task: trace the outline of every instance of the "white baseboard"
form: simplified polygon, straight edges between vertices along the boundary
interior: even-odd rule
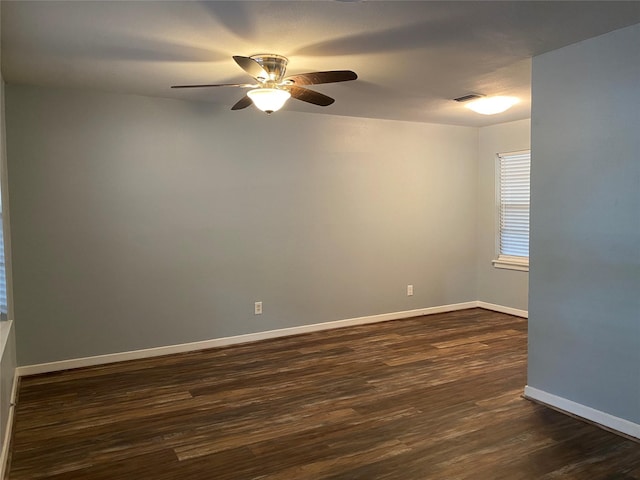
[[[517,309],[500,305],[493,304],[482,301],[475,302],[477,307],[486,309],[498,312],[516,316],[524,318],[528,318],[528,310],[523,310]]]
[[[13,379],[9,410],[8,411],[5,434],[3,439],[2,448],[0,454],[0,479],[4,479],[7,468],[8,457],[14,421],[15,408],[19,379],[17,372],[15,372]]]
[[[299,334],[350,326],[354,326],[413,317],[473,308],[478,306],[476,301],[375,315],[293,327],[201,341],[146,349],[73,359],[18,367],[16,371],[16,376],[25,376],[83,367],[93,366],[129,360],[139,359],[225,346]]]
[[[609,430],[621,433],[627,436],[640,439],[640,425],[632,422],[592,408],[553,394],[526,385],[524,392],[524,397],[539,402],[563,412],[568,413],[595,423]]]

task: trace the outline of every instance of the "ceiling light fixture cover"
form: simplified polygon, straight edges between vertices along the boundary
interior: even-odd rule
[[[288,91],[274,88],[257,88],[259,89],[250,90],[247,94],[257,108],[269,114],[270,114],[282,108],[291,95]]]
[[[470,109],[480,114],[487,115],[491,115],[501,113],[507,110],[520,101],[517,98],[505,96],[495,96],[493,97],[483,97],[465,105],[465,107]]]

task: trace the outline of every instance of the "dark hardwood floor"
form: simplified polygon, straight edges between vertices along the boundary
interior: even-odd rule
[[[21,379],[11,450],[9,479],[104,480],[132,479],[139,480],[299,480],[548,479],[613,480],[640,479],[640,445],[521,398],[526,379],[526,320],[478,309],[288,337],[249,344],[29,377]]]

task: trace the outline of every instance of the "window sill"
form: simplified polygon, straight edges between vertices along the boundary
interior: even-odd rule
[[[496,268],[512,270],[528,272],[529,270],[529,263],[528,258],[516,257],[512,257],[502,256],[492,261],[493,266]]]
[[[10,320],[0,321],[0,359],[4,354],[4,352],[13,322]]]

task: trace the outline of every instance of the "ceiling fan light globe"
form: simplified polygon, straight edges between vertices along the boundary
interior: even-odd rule
[[[289,92],[285,90],[273,88],[257,88],[259,89],[250,90],[247,94],[257,108],[267,113],[272,113],[281,109],[291,96]]]
[[[516,97],[496,96],[494,97],[484,97],[466,104],[465,107],[477,113],[485,115],[491,115],[501,113],[507,110],[520,101]]]

